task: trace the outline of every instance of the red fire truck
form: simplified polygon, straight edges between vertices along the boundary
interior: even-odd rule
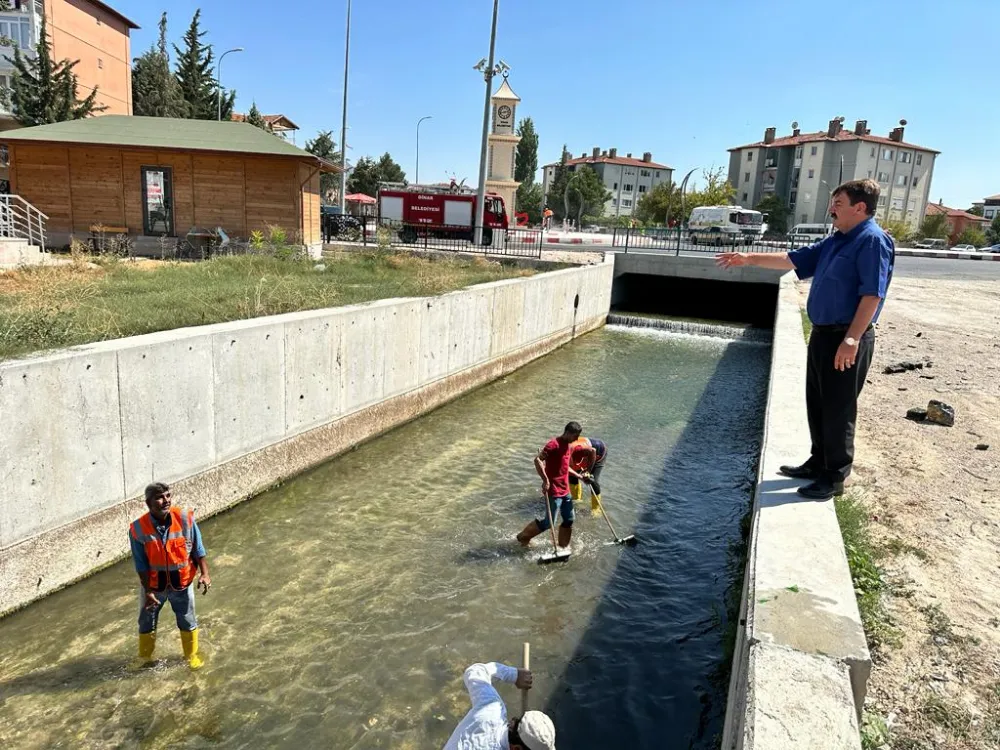
[[[473,240],[475,228],[474,217],[479,215],[483,222],[483,245],[492,245],[494,231],[506,230],[509,225],[505,204],[500,195],[489,193],[485,196],[485,212],[476,212],[477,195],[475,191],[454,184],[447,186],[410,185],[384,183],[380,188],[378,197],[379,225],[397,229],[401,242],[412,243],[419,237]]]

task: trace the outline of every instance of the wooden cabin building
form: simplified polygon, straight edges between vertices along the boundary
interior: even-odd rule
[[[234,122],[109,115],[32,127],[0,133],[0,149],[6,148],[10,174],[10,192],[21,196],[47,216],[47,246],[62,247],[74,236],[82,240],[93,234],[95,225],[135,238],[176,238],[192,232],[222,228],[229,237],[247,239],[253,230],[265,230],[268,225],[283,227],[291,241],[302,243],[315,255],[321,247],[320,173],[341,171],[336,166],[252,125]]]

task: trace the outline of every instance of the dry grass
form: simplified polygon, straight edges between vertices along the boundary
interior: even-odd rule
[[[531,270],[482,259],[429,260],[404,254],[384,253],[352,254],[325,259],[320,267],[310,261],[285,260],[264,256],[224,257],[198,263],[120,261],[106,258],[96,262],[74,252],[71,263],[59,266],[36,267],[0,274],[0,358],[9,358],[41,350],[191,326],[350,304],[394,297],[435,295],[479,283],[532,274]]]

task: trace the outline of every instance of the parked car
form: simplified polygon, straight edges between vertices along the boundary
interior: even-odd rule
[[[953,247],[952,250],[964,252],[975,252],[976,250],[975,246],[971,244],[960,244]]]
[[[947,249],[947,242],[943,239],[925,239],[914,242],[913,247],[917,249],[931,249],[942,250]]]
[[[980,252],[1000,253],[1000,243],[982,248]]]

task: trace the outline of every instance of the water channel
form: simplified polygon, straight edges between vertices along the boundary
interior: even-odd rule
[[[206,668],[192,674],[181,661],[179,638],[168,607],[161,616],[157,667],[132,674],[125,667],[135,648],[135,576],[127,560],[0,621],[0,748],[440,748],[469,705],[460,676],[472,661],[519,661],[522,641],[531,641],[535,684],[530,703],[554,716],[561,748],[717,748],[728,676],[726,603],[737,586],[741,518],[746,514],[759,445],[769,354],[767,345],[615,327],[592,333],[509,376],[202,524],[215,583],[209,596],[197,598]],[[572,560],[554,567],[534,564],[545,548],[542,536],[524,553],[512,537],[542,507],[531,460],[535,451],[570,418],[611,445],[603,482],[606,505],[621,534],[634,530],[642,542],[632,550],[605,545],[610,533],[585,500],[578,514]],[[508,706],[520,706],[516,691],[504,686]]]

